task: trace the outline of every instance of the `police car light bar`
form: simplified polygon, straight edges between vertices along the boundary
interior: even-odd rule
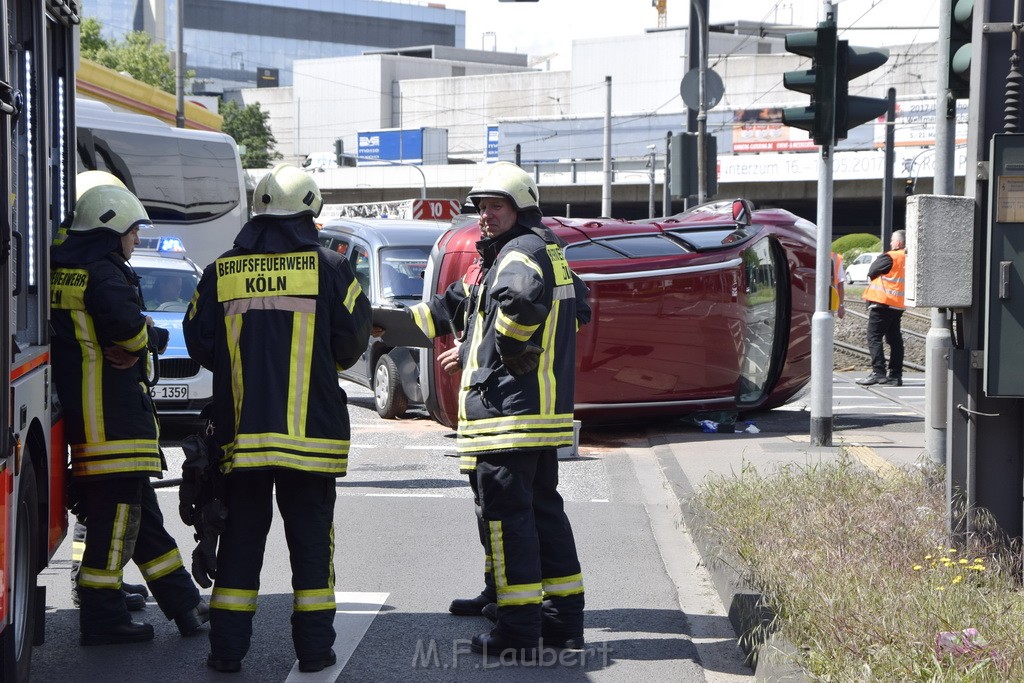
[[[186,252],[182,239],[175,236],[160,236],[158,237],[146,237],[140,238],[140,244],[136,251],[143,252],[155,252],[157,256],[172,258],[185,258]]]
[[[178,237],[165,236],[160,238],[159,244],[157,249],[162,255],[166,255],[170,253],[179,253],[184,254],[186,250],[181,239]]]

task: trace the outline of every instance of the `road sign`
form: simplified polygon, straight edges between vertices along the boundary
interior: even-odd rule
[[[419,200],[414,200],[412,210],[412,218],[420,220],[450,220],[460,213],[462,208],[461,204],[458,200],[436,199],[421,199]]]
[[[680,90],[681,97],[689,109],[700,110],[699,86],[700,68],[694,68],[687,72],[681,81]],[[714,108],[722,99],[724,95],[724,84],[720,76],[713,69],[705,69],[705,89],[706,111]]]

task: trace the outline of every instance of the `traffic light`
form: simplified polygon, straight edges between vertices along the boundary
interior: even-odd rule
[[[835,93],[836,101],[834,139],[838,141],[846,138],[849,129],[870,121],[886,113],[889,107],[888,99],[853,96],[849,96],[849,81],[867,73],[885,64],[889,54],[887,49],[849,46],[847,41],[839,41],[837,47],[837,63]]]
[[[673,197],[682,198],[699,196],[698,151],[698,136],[694,133],[681,133],[672,136],[670,143],[670,191]],[[717,193],[717,138],[713,135],[706,135],[706,165],[705,163],[707,185],[706,198],[713,198]]]
[[[334,150],[336,161],[337,166],[340,167],[344,166],[344,150],[343,139],[339,138],[334,140]]]
[[[837,31],[833,22],[823,22],[813,31],[790,33],[785,38],[786,51],[813,59],[811,70],[786,72],[783,77],[784,86],[788,89],[811,95],[811,101],[808,107],[784,108],[782,116],[783,124],[809,131],[814,142],[819,145],[831,145],[834,140]]]
[[[972,51],[971,44],[973,25],[973,13],[975,0],[954,0],[951,4],[951,10],[949,40],[948,86],[950,91],[951,99],[963,99],[969,97],[970,79],[970,70]]]

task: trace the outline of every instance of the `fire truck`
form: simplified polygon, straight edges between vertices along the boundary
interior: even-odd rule
[[[0,54],[0,135],[6,146],[0,158],[0,194],[7,205],[0,221],[0,286],[4,300],[0,312],[4,333],[0,335],[0,354],[8,364],[0,405],[9,423],[0,433],[0,673],[4,682],[28,680],[33,645],[42,644],[44,633],[45,589],[38,586],[38,573],[45,568],[66,534],[65,486],[66,454],[59,409],[53,388],[48,336],[49,298],[49,248],[53,236],[70,209],[74,190],[75,161],[74,91],[80,0],[0,0],[0,36],[4,48]]]

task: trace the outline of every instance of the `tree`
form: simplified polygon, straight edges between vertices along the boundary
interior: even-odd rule
[[[135,31],[127,33],[121,41],[104,39],[101,34],[102,26],[95,18],[89,18],[82,21],[80,44],[81,56],[118,72],[124,72],[139,81],[153,86],[168,93],[176,93],[176,72],[170,57],[164,45],[154,43],[152,37],[145,32]],[[195,75],[194,70],[187,70],[184,79],[192,79]]]
[[[100,51],[109,48],[109,43],[102,37],[101,32],[102,27],[99,21],[94,18],[87,18],[82,20],[80,27],[80,49],[82,56],[90,59],[94,59],[94,55]]]
[[[272,162],[283,157],[275,148],[276,141],[268,123],[269,114],[261,109],[259,103],[240,106],[236,101],[224,101],[219,109],[223,120],[222,131],[232,136],[240,147],[244,146],[244,151],[241,155],[243,168],[269,168]]]

